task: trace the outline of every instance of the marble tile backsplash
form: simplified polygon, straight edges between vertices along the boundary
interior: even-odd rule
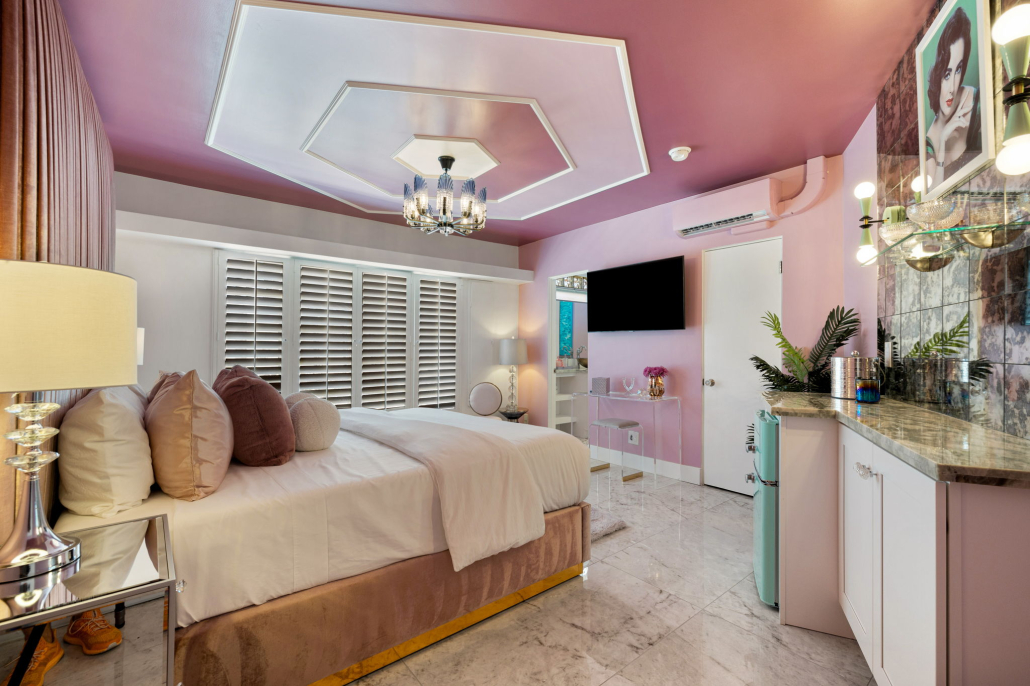
[[[921,273],[905,265],[886,265],[879,267],[878,316],[885,330],[897,338],[902,356],[907,354],[913,345],[956,325],[968,314],[970,331],[969,346],[963,353],[971,359],[984,358],[992,363],[993,372],[986,382],[971,388],[969,417],[978,424],[1030,439],[1030,264],[1030,230],[1013,244],[997,251],[982,251],[980,260],[956,259],[939,272]],[[891,205],[908,205],[914,201],[910,183],[919,174],[916,72],[913,52],[943,3],[938,0],[877,99],[878,212]],[[965,182],[968,191],[1005,191],[1007,198],[1030,190],[1030,175],[1003,176],[990,164]],[[994,18],[1023,0],[991,0],[991,13]],[[1002,97],[998,95],[994,112],[998,144],[1004,128]],[[1000,95],[1005,79],[999,57],[995,49],[995,92]]]

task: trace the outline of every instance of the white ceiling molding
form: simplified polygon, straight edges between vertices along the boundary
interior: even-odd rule
[[[403,199],[401,187],[395,186],[393,191],[382,187],[312,149],[349,94],[362,91],[388,91],[400,94],[416,95],[526,106],[533,114],[563,160],[565,165],[555,173],[516,189],[497,199],[487,200],[492,206],[501,203],[521,193],[573,171],[576,166],[536,99],[499,96],[480,93],[469,93],[422,88],[404,87],[366,83],[345,83],[343,87],[305,140],[301,147],[302,151],[369,186],[382,194],[399,202]],[[474,138],[413,134],[389,157],[414,172],[429,177],[439,176],[439,168],[434,156],[431,170],[421,170],[399,158],[407,147],[416,140],[429,140],[473,143],[492,164],[473,174],[464,175],[460,173],[461,156],[457,158],[455,165],[457,172],[450,175],[456,179],[463,179],[469,176],[477,177],[501,163],[488,151],[480,141]],[[358,206],[361,210],[372,213],[379,213],[374,209]]]
[[[210,147],[371,214],[400,214],[401,189],[416,167],[399,151],[413,140],[472,140],[496,166],[477,170],[477,186],[491,188],[491,219],[526,219],[650,173],[632,89],[625,43],[621,40],[273,0],[237,0],[205,141]]]

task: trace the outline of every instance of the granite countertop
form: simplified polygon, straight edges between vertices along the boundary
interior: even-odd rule
[[[860,404],[851,400],[836,399],[824,394],[770,392],[765,395],[771,414],[779,416],[835,419],[901,460],[935,480],[1026,488],[1030,488],[1030,441],[913,405],[884,398],[879,404]]]

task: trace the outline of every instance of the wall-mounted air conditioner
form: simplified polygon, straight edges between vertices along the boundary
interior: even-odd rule
[[[676,207],[673,218],[675,232],[684,239],[700,234],[729,229],[734,235],[762,230],[771,226],[776,220],[802,212],[818,201],[824,191],[827,174],[826,160],[823,156],[808,161],[806,168],[806,182],[802,190],[794,197],[784,200],[781,195],[781,182],[777,179],[769,177],[746,183],[692,198]]]
[[[685,238],[695,234],[721,230],[761,222],[767,222],[771,219],[768,212],[764,210],[760,211],[713,221],[677,229],[676,230],[679,235]]]

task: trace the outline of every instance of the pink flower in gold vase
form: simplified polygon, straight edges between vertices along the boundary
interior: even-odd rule
[[[648,377],[649,383],[648,389],[649,395],[652,399],[660,399],[664,394],[664,377],[669,375],[668,369],[663,366],[648,366],[643,371],[644,375]]]

